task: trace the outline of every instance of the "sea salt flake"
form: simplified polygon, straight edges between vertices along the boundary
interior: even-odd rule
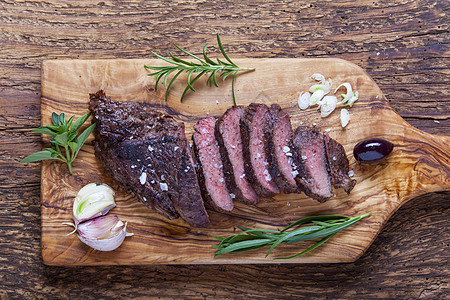
[[[242,174],[240,177],[241,179],[245,177],[245,174]]]
[[[231,196],[229,197],[233,199],[236,198],[236,195],[232,193],[228,194]]]
[[[174,148],[174,152],[175,151],[180,148],[177,146],[175,146]]]
[[[295,179],[295,177],[300,173],[297,171],[292,171],[291,173]]]
[[[132,170],[133,169],[137,167],[136,165],[131,165]]]
[[[327,128],[329,129],[325,129],[325,133],[326,131],[327,133],[331,131],[331,128]]]
[[[287,202],[287,206],[290,206],[292,204],[289,202]]]
[[[288,153],[286,152],[290,152],[291,149],[287,146],[284,146],[283,151],[283,152]]]
[[[168,191],[168,185],[165,183],[160,183],[160,187],[162,191]]]
[[[308,159],[306,158],[308,157],[303,155],[300,157],[304,160]]]
[[[147,173],[145,172],[143,172],[139,178],[141,185],[144,185],[146,182],[147,177]]]
[[[155,180],[151,180],[151,184],[154,184],[155,182]]]
[[[148,147],[148,150],[151,152],[154,150],[151,146],[150,144]]]
[[[165,180],[165,176],[163,175],[161,175],[161,180]]]
[[[257,153],[256,156],[256,158],[261,158],[261,154],[259,153]]]
[[[351,169],[348,173],[349,177],[353,177],[354,175],[354,171],[352,170]]]
[[[262,173],[265,175],[265,180],[267,181],[271,181],[272,179],[271,175],[269,174],[268,170],[266,170]]]
[[[220,183],[224,182],[224,178],[219,178],[219,182],[222,182]]]
[[[333,161],[336,161],[337,159],[334,155],[332,158]]]

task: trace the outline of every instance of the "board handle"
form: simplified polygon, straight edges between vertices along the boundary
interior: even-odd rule
[[[405,177],[397,179],[400,189],[397,191],[403,191],[404,195],[398,195],[402,204],[413,198],[429,192],[445,191],[450,190],[450,136],[436,135],[426,133],[412,127],[405,134],[402,142],[398,150],[401,157],[398,168],[406,167],[404,169],[407,173]]]

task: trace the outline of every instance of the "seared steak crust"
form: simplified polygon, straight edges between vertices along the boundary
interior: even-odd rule
[[[145,104],[133,102],[124,102],[112,101],[101,91],[90,95],[91,100],[89,106],[97,125],[94,131],[95,139],[95,154],[102,164],[109,175],[115,179],[123,189],[134,195],[146,205],[171,219],[181,216],[186,222],[193,226],[199,227],[208,226],[209,220],[201,196],[190,148],[184,133],[184,124],[176,122],[172,117],[154,110]]]
[[[275,181],[280,190],[286,193],[291,193],[300,192],[295,181],[295,171],[292,164],[292,154],[289,147],[292,137],[292,129],[289,116],[285,113],[281,111],[281,107],[274,103],[270,108],[270,123],[268,131],[266,131],[266,137],[268,141],[268,148],[267,152],[269,157],[270,174]]]
[[[330,173],[331,178],[334,188],[343,188],[348,195],[356,184],[356,180],[350,178],[349,173],[349,162],[345,153],[343,146],[339,143],[333,139],[325,132],[324,135],[324,140],[327,157]]]

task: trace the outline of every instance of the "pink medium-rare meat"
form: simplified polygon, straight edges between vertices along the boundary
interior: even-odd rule
[[[216,123],[216,137],[221,148],[221,155],[224,166],[225,178],[229,189],[236,198],[246,203],[253,204],[259,202],[259,197],[254,190],[250,183],[247,179],[245,170],[243,152],[243,147],[241,135],[241,121],[244,115],[244,108],[240,106],[234,106],[226,111]]]
[[[356,184],[356,180],[352,180],[349,175],[349,162],[345,153],[343,146],[333,139],[325,132],[323,136],[324,136],[324,141],[331,178],[334,188],[343,188],[348,195]]]
[[[290,144],[292,136],[292,129],[289,116],[286,113],[282,112],[280,106],[275,104],[270,107],[271,121],[271,136],[269,150],[271,157],[271,174],[279,188],[286,193],[298,192],[298,188],[295,179],[296,172],[294,170],[292,164],[292,153],[290,149]]]
[[[263,197],[269,197],[280,193],[280,190],[273,179],[270,173],[268,154],[268,140],[270,137],[270,116],[268,107],[263,104],[252,103],[246,108],[245,113],[241,127],[241,131],[243,144],[245,165],[246,172],[249,177],[249,180],[257,193]]]
[[[208,117],[198,121],[194,127],[195,133],[193,134],[194,146],[197,162],[197,172],[199,176],[200,186],[202,190],[203,198],[210,203],[212,207],[219,211],[231,211],[233,208],[233,203],[226,185],[221,157],[218,143],[215,137],[215,125],[216,121],[214,117]]]
[[[324,202],[332,196],[332,192],[329,173],[328,175],[327,162],[324,143],[323,136],[317,128],[312,127],[300,126],[295,130],[291,145],[295,165],[299,174],[296,178],[298,185],[301,186],[305,193],[309,196],[321,202]]]

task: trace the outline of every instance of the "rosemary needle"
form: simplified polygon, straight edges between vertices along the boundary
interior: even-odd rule
[[[217,250],[214,257],[227,253],[240,252],[261,248],[269,245],[270,247],[266,254],[266,258],[271,253],[273,249],[282,243],[290,244],[302,241],[312,240],[322,238],[317,242],[305,250],[292,256],[276,258],[277,259],[288,259],[300,256],[313,250],[320,246],[330,239],[339,232],[351,226],[371,214],[369,213],[355,217],[351,217],[340,215],[327,215],[308,217],[299,220],[286,227],[282,230],[254,229],[241,226],[237,227],[243,231],[241,233],[224,238],[218,237],[214,238],[220,241],[219,246],[212,246]],[[296,226],[305,223],[313,223],[314,225],[296,228],[298,229],[288,230]]]
[[[217,58],[217,62],[207,56],[206,51],[208,43],[203,47],[203,59],[183,49],[175,44],[174,46],[180,51],[194,59],[194,62],[182,59],[172,54],[172,53],[169,47],[168,51],[170,58],[165,57],[154,52],[152,52],[156,57],[172,65],[169,66],[144,66],[146,69],[154,71],[147,76],[156,76],[155,90],[157,90],[159,82],[162,80],[165,88],[166,88],[165,99],[167,101],[169,91],[173,83],[181,73],[185,72],[188,74],[187,79],[187,85],[182,94],[180,101],[182,101],[189,90],[194,92],[196,91],[193,85],[196,81],[204,75],[209,74],[206,84],[210,87],[213,83],[216,87],[219,87],[217,76],[221,77],[223,82],[228,76],[232,76],[232,94],[234,106],[236,105],[235,84],[237,73],[241,71],[253,71],[253,68],[242,68],[236,65],[227,55],[220,39],[219,33],[217,36],[217,40],[219,48],[226,61]],[[173,74],[173,75],[169,82],[169,76]]]

